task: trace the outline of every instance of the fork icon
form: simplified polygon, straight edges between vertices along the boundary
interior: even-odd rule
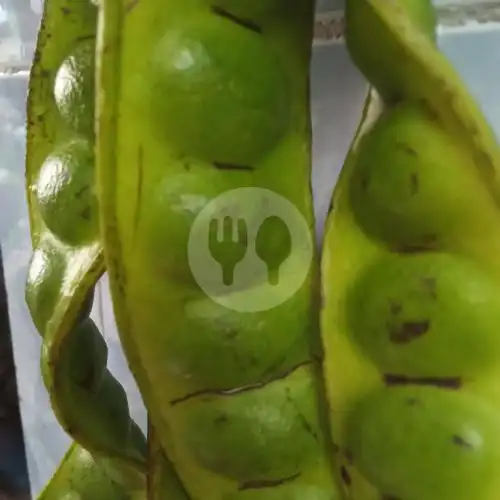
[[[234,271],[237,264],[243,260],[247,252],[248,242],[248,231],[246,221],[241,218],[234,218],[229,216],[219,218],[215,218],[210,221],[209,239],[208,243],[210,252],[215,261],[221,266],[224,285],[229,286],[233,285],[234,279]]]

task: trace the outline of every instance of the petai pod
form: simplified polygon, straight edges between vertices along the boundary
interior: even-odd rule
[[[107,346],[97,327],[89,316],[93,300],[93,288],[104,269],[94,182],[94,84],[97,8],[91,1],[47,0],[45,4],[35,57],[30,77],[27,117],[28,126],[26,166],[27,192],[33,250],[26,287],[26,299],[34,324],[43,338],[42,357],[42,373],[56,416],[66,432],[88,451],[109,458],[108,474],[129,477],[128,487],[143,487],[147,444],[138,426],[131,420],[125,391],[107,369]],[[63,462],[79,468],[82,459],[82,451],[69,453]]]
[[[150,430],[149,439],[147,479],[139,488],[124,475],[116,473],[116,466],[110,465],[109,460],[105,457],[90,453],[75,442],[69,449],[56,472],[38,498],[38,500],[170,500],[189,500],[177,476],[169,463],[166,459],[155,435]]]
[[[317,259],[305,259],[312,250],[313,217],[310,184],[310,130],[308,77],[314,9],[313,0],[240,2],[236,0],[142,1],[121,2],[102,1],[102,27],[98,50],[99,106],[97,124],[97,171],[101,229],[116,319],[125,353],[163,447],[192,500],[330,500],[338,498],[328,431],[323,421],[319,339],[315,301]],[[291,230],[286,231],[276,218],[265,219],[266,201],[272,204],[275,195],[284,198],[300,215],[304,248],[290,265],[280,267],[290,254]],[[206,207],[214,217],[242,212],[247,231],[234,222],[232,236],[220,219],[199,232],[192,231]],[[259,258],[267,264],[268,273],[240,273],[237,283],[230,278],[236,276],[237,265],[253,242]],[[194,269],[208,246],[212,255],[204,269],[220,263],[212,276],[215,293],[210,296]],[[297,292],[285,301],[272,294],[294,285],[295,276],[306,269]],[[217,198],[230,192],[230,202]]]
[[[324,306],[321,321],[325,360],[325,372],[333,438],[340,450],[337,466],[341,469],[346,496],[353,500],[496,500],[500,493],[500,391],[500,341],[497,333],[500,326],[500,192],[499,185],[500,151],[495,135],[449,61],[438,51],[433,34],[431,1],[348,0],[346,6],[347,46],[355,63],[372,85],[362,123],[352,145],[334,194],[328,221],[322,260]]]
[[[107,474],[108,465],[104,459],[90,453],[74,442],[63,458],[59,468],[39,496],[37,500],[64,500],[68,499],[89,500],[145,500],[143,489],[139,489],[132,493],[127,484],[121,483]]]

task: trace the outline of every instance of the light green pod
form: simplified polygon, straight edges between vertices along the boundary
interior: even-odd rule
[[[338,466],[342,472],[346,497],[352,500],[495,500],[499,497],[500,401],[500,342],[497,332],[500,325],[500,225],[498,169],[500,165],[500,149],[494,135],[468,91],[445,57],[438,51],[428,19],[432,17],[431,1],[389,2],[382,0],[348,0],[346,6],[347,44],[354,61],[372,85],[362,120],[336,188],[327,227],[322,265],[324,307],[321,316],[326,381],[333,441],[340,447]]]
[[[191,229],[204,208],[221,194],[244,188],[261,188],[287,199],[302,216],[306,239],[311,241],[314,226],[310,185],[311,149],[308,82],[314,8],[312,0],[251,2],[192,0],[172,2],[149,0],[138,2],[103,2],[102,19],[103,30],[98,53],[99,97],[97,151],[100,220],[116,318],[125,352],[161,442],[192,500],[332,500],[338,497],[328,430],[323,419],[323,390],[320,371],[316,297],[318,263],[298,260],[287,272],[276,272],[289,253],[290,235],[276,219],[268,218],[256,243],[258,255],[269,264],[271,277],[251,274],[237,291],[209,297],[195,277],[189,251]],[[292,286],[296,273],[305,267],[304,280],[294,295],[264,310],[242,311],[235,305],[276,296],[267,293],[267,281],[280,279]],[[245,255],[247,242],[242,237],[227,249],[219,248],[217,260],[224,265],[234,264]],[[246,214],[248,223],[257,222],[267,208],[256,200]],[[233,197],[233,208],[240,206],[248,190]],[[217,241],[216,227],[207,232],[208,241]],[[195,260],[204,241],[199,241],[191,255]]]
[[[26,299],[34,323],[43,340],[41,363],[43,378],[51,399],[53,409],[64,430],[77,442],[64,458],[60,468],[41,496],[46,500],[59,500],[73,498],[97,500],[97,490],[103,499],[124,498],[129,491],[143,490],[145,486],[146,441],[138,427],[130,418],[125,391],[107,369],[107,347],[95,324],[89,317],[93,299],[93,288],[104,270],[94,179],[94,102],[95,42],[97,22],[97,7],[89,1],[47,0],[45,6],[30,78],[27,116],[28,126],[26,165],[26,180],[33,250],[26,287]],[[101,466],[104,462],[109,463],[105,471]]]

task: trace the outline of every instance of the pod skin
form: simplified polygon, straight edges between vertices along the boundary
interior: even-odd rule
[[[347,45],[353,59],[372,85],[362,121],[339,180],[328,219],[322,267],[323,310],[321,316],[327,390],[333,439],[340,449],[337,466],[343,471],[345,496],[352,500],[498,500],[500,485],[500,436],[499,407],[500,346],[497,333],[500,322],[500,213],[498,208],[500,151],[494,135],[462,81],[435,45],[429,23],[431,2],[388,2],[384,0],[347,0]]]
[[[204,294],[193,278],[187,259],[189,230],[201,208],[217,196],[233,188],[258,187],[273,191],[293,202],[307,222],[308,233],[313,234],[313,218],[310,185],[310,137],[308,75],[314,8],[312,0],[242,2],[223,0],[210,3],[205,0],[119,2],[103,1],[98,63],[99,103],[97,154],[100,220],[116,318],[124,350],[162,445],[192,500],[329,500],[337,498],[328,432],[321,419],[323,389],[316,356],[319,351],[314,299],[316,259],[297,294],[271,310],[245,314],[217,304]],[[283,260],[287,250],[287,236],[272,222],[261,250],[267,262]],[[221,255],[222,263],[230,263],[231,252]],[[256,281],[249,288],[263,286]]]
[[[26,165],[26,180],[33,250],[26,287],[26,300],[36,328],[43,338],[42,357],[42,372],[55,414],[65,431],[78,442],[64,458],[61,468],[42,495],[43,500],[58,500],[78,493],[82,499],[96,500],[95,490],[115,491],[114,482],[123,480],[126,488],[132,490],[145,488],[146,441],[137,425],[130,419],[125,391],[106,368],[107,347],[97,327],[89,317],[93,299],[93,288],[104,269],[94,186],[94,84],[97,7],[90,2],[75,2],[67,0],[47,0],[45,4],[30,81],[27,113],[28,129]],[[101,470],[102,456],[108,459],[108,471]]]

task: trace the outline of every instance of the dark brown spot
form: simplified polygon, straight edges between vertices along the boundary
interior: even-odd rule
[[[138,229],[140,223],[141,215],[143,188],[144,162],[144,151],[142,143],[138,148],[137,153],[137,172],[136,195],[134,216],[133,227],[133,231],[134,243],[136,240],[136,236]]]
[[[396,253],[405,254],[411,254],[431,251],[436,249],[437,243],[437,235],[433,234],[425,234],[422,238],[420,243],[412,244],[405,244],[395,247],[394,250]]]
[[[424,252],[429,251],[429,248],[424,245],[403,245],[398,247],[394,250],[398,253],[403,254],[412,254]]]
[[[403,308],[401,303],[400,302],[392,301],[390,303],[390,313],[395,316],[396,316],[400,314]]]
[[[326,212],[326,217],[328,218],[332,212],[333,212],[335,208],[335,204],[333,198],[332,198],[328,206],[327,213]]]
[[[227,330],[224,334],[224,338],[225,338],[228,340],[234,340],[238,335],[238,330],[234,329],[229,329],[231,330]]]
[[[311,361],[307,360],[292,367],[288,370],[271,379],[236,388],[228,389],[205,389],[193,392],[179,398],[173,400],[169,403],[173,406],[197,397],[210,396],[218,396],[225,397],[232,396],[259,389],[269,384],[278,380],[282,380],[286,378],[291,374],[302,367],[309,365],[311,365]]]
[[[222,170],[232,170],[253,171],[255,167],[244,165],[240,165],[229,163],[214,161],[213,164],[217,169]]]
[[[129,13],[138,5],[139,1],[140,0],[130,0],[125,7],[125,11],[127,14]]]
[[[486,165],[490,168],[493,164],[493,163],[490,157],[487,152],[481,149],[477,149],[474,153],[473,159],[475,164],[483,166]]]
[[[75,195],[77,198],[81,198],[83,196],[90,190],[90,186],[88,185],[86,185],[82,187],[75,193]]]
[[[229,418],[225,415],[219,415],[214,421],[215,424],[218,425],[226,424],[229,422]]]
[[[384,377],[385,384],[389,386],[406,385],[413,385],[432,386],[444,389],[458,389],[462,386],[462,381],[460,377],[409,377],[404,375],[390,374],[385,374]]]
[[[345,457],[348,462],[348,463],[352,465],[354,462],[354,460],[352,452],[350,450],[346,450],[344,454]]]
[[[78,43],[80,43],[88,41],[93,41],[97,38],[96,37],[95,35],[84,35],[76,38],[75,41]]]
[[[466,449],[472,449],[474,448],[472,444],[464,439],[464,438],[458,435],[453,435],[452,440],[454,445]]]
[[[89,221],[91,218],[91,211],[90,207],[86,206],[80,213],[80,215],[84,220]]]
[[[369,177],[366,175],[362,177],[361,182],[361,186],[362,190],[366,191],[368,189],[369,185]]]
[[[248,481],[239,486],[239,491],[243,491],[253,489],[259,489],[277,487],[289,482],[291,482],[300,477],[300,472],[291,476],[284,478],[273,480],[260,480]]]
[[[352,481],[351,482],[351,478],[345,466],[341,466],[340,471],[341,478],[342,480],[346,486],[350,486]]]
[[[262,35],[262,28],[255,22],[249,19],[240,18],[220,7],[214,5],[210,8],[214,14],[220,17],[224,18],[249,30]]]
[[[67,7],[61,7],[61,11],[64,16],[67,16],[71,14],[71,9],[70,9]]]
[[[389,331],[389,337],[390,341],[396,344],[405,344],[410,342],[420,337],[425,334],[429,330],[430,326],[430,320],[424,320],[422,321],[408,321],[402,323],[396,327],[391,327]]]
[[[417,406],[421,404],[421,402],[419,399],[412,397],[406,399],[406,404],[407,402],[408,406]]]
[[[397,146],[398,148],[406,153],[411,156],[418,156],[418,154],[416,150],[407,144],[405,143],[398,143]]]
[[[434,299],[437,299],[437,282],[435,278],[427,277],[422,279],[422,283],[423,287],[428,294]]]
[[[419,181],[418,176],[415,172],[410,175],[410,192],[412,196],[416,195],[418,193],[419,187]]]

